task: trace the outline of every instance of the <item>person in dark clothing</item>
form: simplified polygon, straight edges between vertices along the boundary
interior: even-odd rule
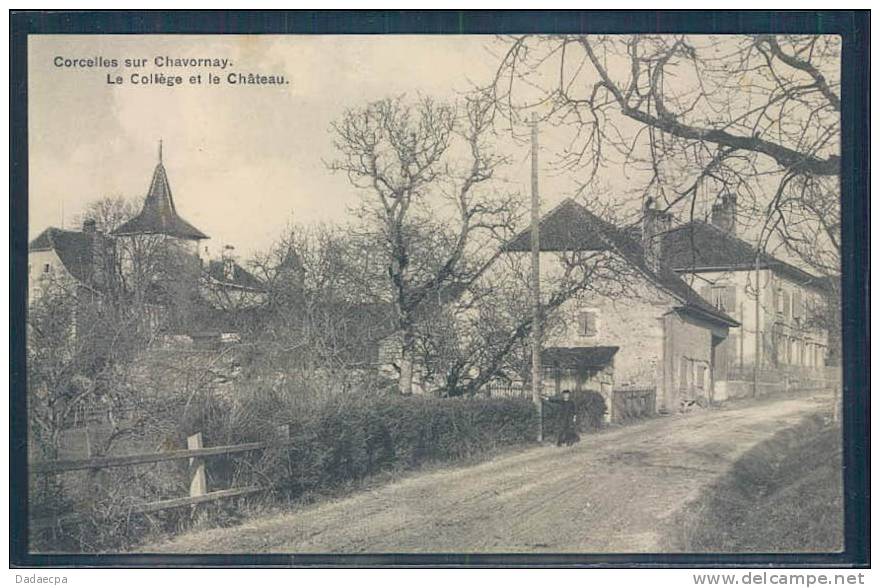
[[[571,398],[570,390],[563,390],[560,398],[545,396],[546,400],[559,406],[557,446],[565,445],[570,446],[580,441],[580,438],[577,432],[577,407],[575,403]]]

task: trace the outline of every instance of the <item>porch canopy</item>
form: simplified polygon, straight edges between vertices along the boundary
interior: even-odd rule
[[[543,350],[541,356],[543,366],[562,369],[572,369],[580,371],[600,370],[610,365],[619,348],[618,346],[593,346],[589,347],[548,347]]]

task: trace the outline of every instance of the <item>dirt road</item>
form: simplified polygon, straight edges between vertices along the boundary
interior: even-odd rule
[[[141,551],[159,553],[238,553],[479,552],[656,552],[663,549],[673,513],[683,508],[747,449],[822,407],[825,396],[808,394],[656,419],[587,436],[572,449],[543,446],[468,467],[452,467],[428,473],[416,473],[399,481],[336,501],[305,507],[285,515],[259,519],[234,527],[186,534],[164,544],[145,546]]]

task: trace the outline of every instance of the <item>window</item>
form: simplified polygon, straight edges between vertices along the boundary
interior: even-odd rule
[[[47,263],[45,264],[43,269],[44,273],[49,273],[51,270],[51,264]]]
[[[780,288],[778,288],[775,293],[776,293],[775,300],[776,312],[781,315],[784,314],[784,307],[785,309],[784,300],[784,291]]]
[[[736,308],[736,287],[732,285],[705,285],[700,290],[700,295],[713,306],[718,309],[727,312],[733,312]]]
[[[797,322],[801,322],[804,316],[804,304],[802,292],[797,291],[792,294],[792,318]]]
[[[592,337],[597,335],[597,312],[592,310],[582,310],[578,312],[577,323],[578,335],[582,337]]]

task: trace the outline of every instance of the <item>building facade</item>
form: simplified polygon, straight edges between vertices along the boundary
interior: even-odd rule
[[[600,253],[614,258],[619,269],[596,276],[592,283],[557,307],[545,318],[544,355],[544,387],[549,393],[564,385],[580,384],[569,374],[578,363],[587,368],[587,378],[581,386],[602,393],[610,412],[609,418],[614,420],[614,390],[654,390],[657,411],[672,412],[685,405],[714,399],[716,352],[727,338],[730,329],[740,326],[735,319],[702,298],[679,275],[664,264],[660,255],[661,236],[671,221],[665,214],[649,208],[645,212],[645,221],[639,231],[624,231],[602,220],[572,200],[567,200],[542,218],[540,225],[540,257],[542,285],[555,283],[572,255],[585,252]],[[530,234],[525,231],[506,245],[505,255],[526,257],[530,255]],[[554,362],[553,358],[568,358],[567,362]],[[606,287],[597,280],[613,282]]]
[[[817,317],[824,309],[827,282],[791,264],[764,252],[737,236],[737,197],[726,193],[713,208],[711,222],[694,221],[671,228],[665,233],[662,242],[663,263],[672,268],[711,304],[736,319],[740,326],[731,328],[729,335],[717,350],[719,394],[733,396],[754,395],[788,386],[807,385],[823,373],[828,355],[829,334]]]

